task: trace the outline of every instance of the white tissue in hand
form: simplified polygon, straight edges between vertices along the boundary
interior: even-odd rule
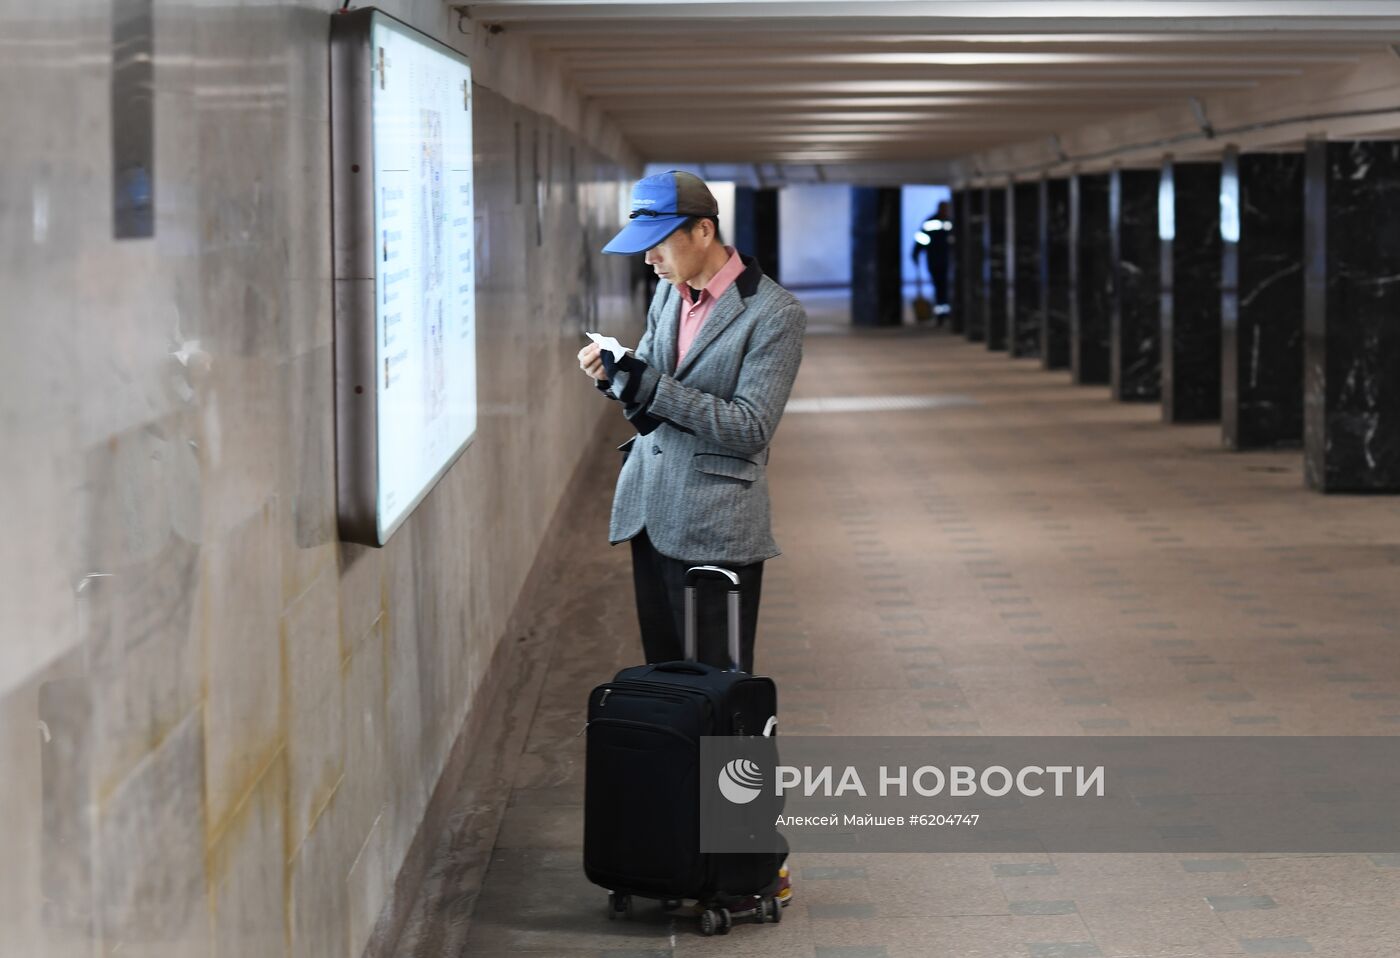
[[[614,363],[633,350],[623,346],[614,337],[604,336],[595,332],[588,332],[587,336],[602,349],[608,351],[612,354]]]

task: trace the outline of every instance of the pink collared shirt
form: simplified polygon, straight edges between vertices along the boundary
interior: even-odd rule
[[[678,338],[677,368],[684,358],[700,329],[712,311],[716,302],[737,279],[745,267],[737,251],[732,246],[726,246],[729,258],[723,267],[717,272],[700,292],[699,296],[692,301],[693,290],[687,285],[682,286]]]

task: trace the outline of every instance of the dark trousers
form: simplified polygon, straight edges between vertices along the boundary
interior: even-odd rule
[[[657,552],[644,529],[631,540],[636,602],[644,652],[648,663],[678,660],[684,658],[684,582],[686,570],[701,563],[677,560]],[[729,668],[727,612],[728,583],[715,579],[704,579],[697,584],[697,644],[699,661],[722,668]],[[745,672],[753,672],[753,655],[761,591],[763,561],[747,565],[728,567],[740,577],[740,631],[741,665]]]
[[[949,301],[949,278],[951,258],[946,239],[940,239],[935,240],[929,251],[927,263],[934,290],[935,304],[940,305],[946,305]]]

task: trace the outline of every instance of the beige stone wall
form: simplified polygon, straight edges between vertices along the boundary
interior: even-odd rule
[[[0,270],[6,347],[0,353],[0,497],[8,517],[0,584],[0,956],[359,956],[576,463],[606,409],[575,367],[584,318],[629,339],[641,330],[624,263],[595,253],[616,225],[621,189],[634,170],[624,144],[518,48],[457,32],[456,18],[440,0],[406,0],[381,6],[473,54],[477,67],[475,166],[479,214],[486,216],[478,285],[479,429],[467,452],[382,551],[338,543],[335,518],[327,50],[330,3],[155,2],[155,238],[114,241],[111,222],[111,0],[0,3],[5,169],[0,174]],[[542,242],[537,242],[532,152],[537,139],[546,177]]]

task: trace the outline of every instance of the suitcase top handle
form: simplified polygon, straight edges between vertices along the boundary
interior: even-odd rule
[[[699,580],[708,578],[723,579],[729,583],[733,589],[738,589],[740,582],[738,574],[731,570],[722,567],[710,565],[694,566],[687,570],[685,581],[686,586],[694,586]]]
[[[706,675],[714,671],[712,667],[698,662],[690,661],[660,663],[654,666],[654,671],[670,673],[698,675]]]
[[[719,566],[703,565],[689,568],[685,575],[684,655],[687,661],[697,660],[696,611],[696,583],[702,579],[721,579],[729,583],[727,609],[728,645],[731,671],[741,671],[740,614],[740,578],[736,572]]]

